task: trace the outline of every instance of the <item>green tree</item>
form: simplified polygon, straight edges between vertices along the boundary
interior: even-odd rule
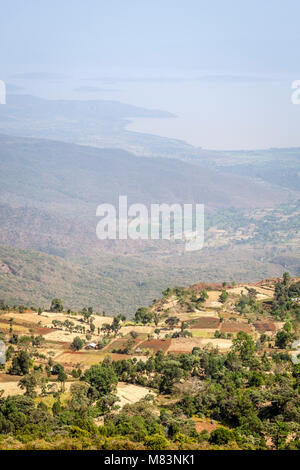
[[[104,334],[104,335],[108,336],[110,334],[111,330],[111,325],[108,323],[104,323],[101,328],[101,330]]]
[[[171,359],[169,360],[165,360],[161,366],[161,376],[159,385],[159,389],[161,393],[171,393],[174,382],[179,382],[182,377],[183,377],[184,373],[182,368],[180,362],[176,360]]]
[[[201,291],[200,296],[198,300],[198,302],[203,303],[208,299],[208,295],[206,290],[205,289]]]
[[[25,351],[23,350],[13,357],[12,365],[10,369],[9,370],[9,374],[14,375],[25,375],[29,373],[29,370],[31,366],[31,362],[29,354]]]
[[[96,393],[94,394],[99,398],[112,392],[115,388],[118,382],[117,376],[112,365],[107,363],[104,360],[102,364],[93,365],[91,368],[86,371],[83,377],[83,380],[89,383]]]
[[[286,271],[283,275],[283,283],[286,287],[289,284],[291,277],[289,273],[287,272]]]
[[[138,323],[142,323],[144,324],[151,323],[151,322],[153,318],[153,314],[148,308],[144,307],[140,307],[135,314],[135,321]]]
[[[288,332],[284,330],[280,330],[276,335],[275,346],[281,349],[286,349],[288,346],[291,340],[291,334]]]
[[[71,395],[71,399],[68,404],[70,408],[81,416],[85,415],[87,413],[89,405],[89,400],[87,396],[88,392],[89,386],[87,383],[83,382],[76,382],[71,385],[70,390]]]
[[[170,317],[165,320],[166,326],[167,324],[170,328],[171,329],[173,328],[178,324],[179,320],[178,318],[173,316],[174,317]]]
[[[42,385],[42,380],[43,378],[40,372],[34,372],[30,374],[26,374],[19,382],[19,385],[21,389],[25,390],[25,395],[29,396],[33,398],[36,397],[36,389],[37,387]]]
[[[210,435],[209,441],[214,444],[221,445],[227,444],[229,442],[233,439],[231,431],[225,428],[220,427],[213,431],[212,432]]]
[[[219,297],[219,301],[222,303],[225,303],[228,298],[228,294],[229,295],[227,291],[225,290],[224,289]]]
[[[110,413],[111,411],[115,410],[119,407],[116,402],[121,401],[119,397],[113,394],[107,394],[99,399],[96,404],[96,407],[101,415]]]
[[[71,342],[70,348],[74,350],[74,351],[78,351],[83,348],[84,342],[81,338],[77,336],[77,337],[74,338],[72,344]]]
[[[138,337],[138,333],[137,332],[133,330],[133,331],[130,332],[130,336],[134,339],[136,339]]]
[[[239,332],[238,332],[236,337],[233,341],[233,351],[237,352],[241,355],[240,356],[243,361],[249,361],[253,356],[255,349],[255,344],[253,338],[248,334],[242,331],[241,331]]]
[[[63,310],[63,305],[61,300],[57,298],[56,298],[51,301],[50,311],[53,312],[62,312]]]
[[[117,334],[121,328],[121,320],[119,316],[118,317],[114,317],[113,320],[112,324],[111,325],[111,330],[116,336]]]
[[[52,412],[54,416],[58,416],[62,411],[63,410],[61,402],[59,398],[58,399],[58,400],[54,402],[52,408]]]
[[[58,363],[54,365],[52,369],[52,375],[57,375],[61,372],[59,371],[64,371],[64,367],[60,364]]]
[[[67,375],[64,370],[60,370],[58,374],[57,381],[61,383],[61,391],[63,392],[65,389],[65,383],[67,379]]]
[[[146,437],[145,440],[145,444],[149,449],[154,450],[163,450],[168,449],[169,445],[169,443],[167,439],[162,435],[158,433]]]
[[[271,424],[269,427],[270,427],[270,431],[274,445],[275,445],[276,450],[282,450],[291,431],[288,424],[281,421],[275,421],[277,422]]]
[[[160,319],[160,314],[159,316],[158,312],[154,312],[153,319],[155,326],[157,327],[159,323]]]
[[[84,321],[88,323],[90,317],[92,316],[93,311],[90,307],[89,309],[83,308],[82,312],[81,312],[83,316]]]

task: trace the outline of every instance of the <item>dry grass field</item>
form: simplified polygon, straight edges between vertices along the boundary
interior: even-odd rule
[[[5,397],[15,395],[22,395],[26,392],[18,386],[18,383],[21,377],[15,376],[9,376],[2,374],[0,374],[0,392],[3,391],[3,396]],[[47,385],[52,387],[52,391],[59,390],[61,385],[57,382],[53,381],[49,381]],[[68,392],[72,383],[72,381],[65,383],[65,391]],[[36,390],[40,391],[39,389]]]
[[[240,294],[247,295],[247,288],[256,288],[258,300],[264,300],[272,298],[275,284],[269,283],[245,284],[233,287],[225,287],[229,295],[224,305],[218,301],[222,288],[221,284],[211,285],[199,284],[185,290],[183,297],[173,295],[160,299],[149,308],[160,316],[157,327],[154,323],[143,325],[137,324],[132,320],[124,322],[117,335],[110,334],[109,343],[101,349],[85,349],[85,345],[80,351],[75,352],[70,349],[70,345],[75,337],[79,336],[87,344],[91,342],[97,343],[103,340],[103,332],[99,331],[104,323],[111,323],[113,317],[93,315],[93,322],[96,328],[92,334],[89,330],[89,324],[84,322],[81,314],[43,312],[39,315],[35,312],[28,311],[24,313],[12,311],[0,313],[0,331],[8,342],[11,336],[9,320],[13,319],[12,333],[20,336],[42,335],[46,341],[35,351],[42,356],[36,361],[44,366],[50,358],[66,367],[69,373],[77,364],[84,370],[93,365],[103,361],[105,357],[109,357],[113,360],[120,360],[132,358],[145,361],[150,356],[161,350],[165,355],[169,353],[178,354],[182,352],[191,353],[194,347],[205,348],[216,347],[222,352],[228,351],[232,345],[231,339],[215,338],[216,330],[226,335],[231,332],[233,338],[240,330],[253,335],[257,340],[262,333],[267,333],[271,340],[279,329],[283,327],[283,322],[273,321],[268,315],[262,319],[253,319],[251,324],[236,311],[235,304]],[[123,404],[133,402],[144,396],[148,391],[143,387],[132,385],[120,384],[118,390]],[[0,390],[4,390],[4,395],[21,393],[18,385],[19,377],[9,375],[4,372],[0,374]],[[198,295],[205,286],[209,287],[207,300],[199,306],[192,296]],[[71,332],[63,324],[67,320],[75,326],[85,326],[86,333]],[[173,316],[177,317],[179,322],[171,329],[165,322],[167,318]],[[183,320],[186,324],[182,328],[189,330],[193,337],[180,337]],[[53,320],[61,322],[59,329],[53,329]],[[134,331],[137,336],[133,341],[131,334]],[[128,351],[124,355],[122,351],[129,345]],[[67,384],[73,378],[69,375]],[[32,345],[28,344],[29,349],[32,350]]]
[[[231,340],[211,338],[177,338],[171,340],[171,344],[167,352],[172,352],[176,353],[181,352],[191,353],[194,347],[202,348],[209,345],[219,348],[220,351],[224,351],[229,350],[232,344]]]
[[[191,313],[190,312],[189,319],[190,319],[210,317],[219,318],[219,314],[218,311],[211,309],[207,310],[203,310],[195,309],[195,311]]]
[[[221,332],[238,333],[240,330],[249,334],[253,331],[252,326],[244,322],[238,321],[223,321],[221,324],[220,330]]]
[[[230,289],[230,293],[240,295],[247,295],[248,291],[247,292],[247,288],[254,288],[257,292],[257,299],[261,300],[265,300],[273,297],[274,292],[274,288],[269,286],[260,286],[248,284],[246,284],[239,287],[237,287]]]
[[[138,335],[142,336],[147,337],[147,334],[151,334],[153,331],[153,327],[151,326],[146,326],[135,325],[131,326],[123,326],[120,331],[120,332],[123,336],[127,336],[129,335],[131,331],[135,331]]]
[[[116,393],[120,400],[116,404],[122,408],[124,405],[136,403],[150,393],[154,395],[153,391],[147,388],[138,385],[128,384],[123,382],[119,382],[117,388],[117,393]]]
[[[214,329],[193,329],[191,330],[193,338],[214,338],[214,335],[216,330]]]
[[[83,368],[96,364],[102,361],[107,354],[106,354],[101,351],[89,351],[81,350],[83,351],[74,352],[67,350],[59,354],[55,357],[55,361],[56,361],[66,366],[73,367],[78,363]]]

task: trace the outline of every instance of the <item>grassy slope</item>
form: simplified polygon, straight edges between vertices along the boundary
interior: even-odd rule
[[[185,285],[205,279],[211,281],[230,279],[253,281],[258,280],[261,272],[265,277],[273,277],[281,275],[284,270],[283,266],[253,260],[249,258],[251,254],[246,250],[240,249],[228,251],[217,250],[216,256],[210,256],[201,265],[200,256],[198,264],[190,258],[191,262],[190,266],[186,263],[182,266],[178,262],[170,268],[168,263],[149,262],[134,256],[119,256],[107,255],[100,260],[84,259],[73,261],[31,250],[24,250],[7,247],[0,247],[0,298],[12,304],[21,304],[48,307],[52,298],[61,297],[65,306],[76,309],[80,309],[85,306],[92,306],[98,311],[106,310],[108,314],[121,312],[127,315],[133,314],[139,305],[146,305],[159,296],[162,290],[171,285]],[[228,263],[228,256],[231,260],[230,267]]]

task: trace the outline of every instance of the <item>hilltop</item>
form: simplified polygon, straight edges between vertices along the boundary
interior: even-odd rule
[[[186,288],[178,287],[165,289],[162,299],[154,300],[149,307],[140,307],[133,318],[120,320],[116,331],[103,328],[103,325],[112,325],[114,317],[102,312],[92,312],[88,319],[81,312],[65,311],[34,311],[22,306],[16,310],[9,308],[0,314],[0,328],[3,333],[8,334],[10,321],[13,320],[13,332],[19,335],[42,334],[45,341],[42,347],[54,359],[67,367],[73,367],[77,364],[83,369],[108,357],[114,360],[121,358],[128,359],[132,357],[143,360],[150,355],[162,350],[165,356],[169,353],[192,353],[194,348],[218,348],[222,353],[231,350],[233,340],[240,331],[247,333],[257,342],[262,334],[267,336],[268,347],[273,347],[276,334],[284,326],[284,318],[273,314],[271,309],[276,285],[280,278],[261,281],[257,283],[233,284],[199,283]],[[95,346],[75,352],[69,349],[75,337],[80,337],[85,344],[95,343]],[[300,278],[292,278],[291,283],[300,286]],[[95,327],[90,328],[91,322]]]

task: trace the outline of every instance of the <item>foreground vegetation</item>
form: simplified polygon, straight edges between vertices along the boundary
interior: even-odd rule
[[[77,364],[71,368],[46,353],[45,344],[47,336],[33,334],[27,342],[15,333],[13,316],[8,330],[1,336],[7,340],[7,364],[2,367],[6,377],[16,377],[19,387],[24,394],[9,394],[0,398],[0,449],[7,449],[261,449],[300,449],[300,364],[298,359],[291,355],[291,344],[299,338],[300,312],[300,282],[294,280],[286,273],[281,281],[275,282],[272,300],[259,300],[255,288],[248,287],[247,294],[236,295],[231,293],[232,286],[220,286],[217,300],[223,316],[234,308],[237,316],[251,320],[252,316],[269,317],[280,322],[281,327],[272,336],[255,330],[231,332],[231,347],[222,352],[212,344],[201,347],[194,346],[189,353],[152,350],[138,352],[134,347],[140,324],[152,326],[158,338],[164,325],[170,332],[167,336],[189,340],[193,330],[193,323],[182,320],[182,310],[186,312],[194,308],[194,312],[209,308],[209,290],[166,289],[162,298],[151,306],[138,309],[133,322],[121,316],[112,318],[99,329],[103,349],[112,342],[120,341],[122,325],[131,324],[131,329],[126,341],[127,351],[120,350],[118,359],[108,355],[90,366]],[[117,386],[121,384],[133,384],[146,390],[143,399],[127,405],[121,404]],[[95,319],[92,309],[84,309],[80,315],[88,330]],[[70,345],[71,349],[80,351],[86,343],[83,334],[78,334]],[[63,306],[59,299],[53,299],[50,310],[61,313]],[[215,338],[225,334],[218,330],[214,334]],[[241,327],[247,323],[235,320]]]

